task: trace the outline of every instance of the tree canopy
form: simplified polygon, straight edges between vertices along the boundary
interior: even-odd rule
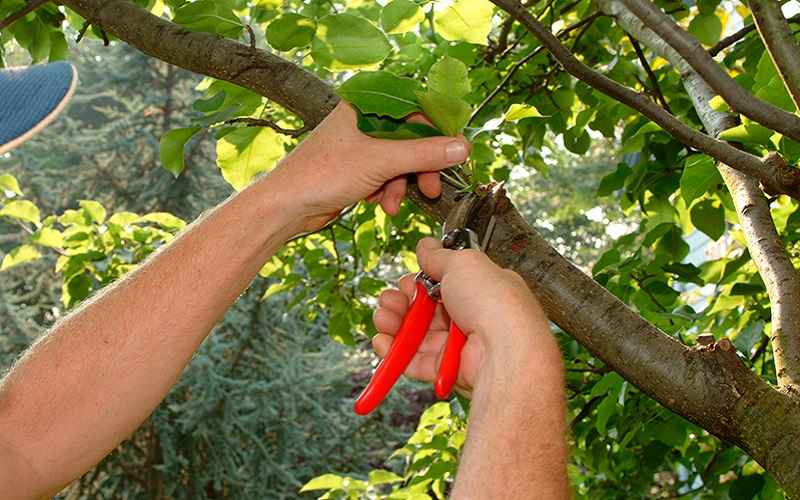
[[[495,261],[519,272],[541,300],[559,335],[566,362],[572,445],[570,476],[577,498],[660,497],[766,499],[800,496],[800,277],[796,272],[800,189],[800,119],[796,112],[800,97],[795,2],[749,1],[549,0],[346,1],[328,0],[62,0],[59,6],[43,1],[11,0],[0,5],[1,42],[6,59],[19,46],[36,62],[68,58],[91,37],[109,45],[128,44],[158,63],[173,64],[204,77],[181,105],[170,104],[148,143],[138,145],[176,179],[158,187],[166,203],[109,212],[94,200],[43,211],[11,173],[0,176],[3,195],[0,217],[30,234],[4,243],[2,267],[11,271],[51,255],[62,282],[62,306],[69,308],[138,263],[183,225],[168,201],[201,188],[187,183],[213,156],[223,180],[235,190],[271,168],[343,98],[359,111],[359,129],[373,136],[400,140],[431,135],[466,135],[474,145],[469,162],[444,172],[445,191],[438,200],[427,200],[417,192],[396,217],[360,203],[322,231],[294,241],[263,267],[261,299],[287,298],[284,305],[305,322],[323,324],[331,340],[359,349],[371,334],[371,299],[401,273],[416,270],[412,249],[421,236],[435,234],[459,193],[504,181],[510,197],[481,217],[497,216],[498,225],[488,252]],[[368,470],[333,470],[296,487],[332,498],[444,498],[455,474],[468,405],[454,401],[430,406],[407,443]],[[234,478],[220,474],[207,497],[238,497]],[[113,168],[137,168],[129,158],[109,160]],[[114,52],[114,71],[124,76],[124,56]],[[110,167],[91,160],[80,165],[85,172]],[[421,111],[432,125],[404,121]],[[153,85],[170,77],[165,64]]]

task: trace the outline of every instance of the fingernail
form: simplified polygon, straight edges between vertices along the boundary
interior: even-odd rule
[[[462,162],[466,159],[468,152],[467,147],[462,141],[455,140],[448,143],[445,147],[445,156],[447,164],[454,165]]]

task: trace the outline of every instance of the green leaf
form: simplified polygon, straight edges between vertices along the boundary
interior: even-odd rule
[[[710,200],[702,200],[691,208],[691,220],[694,226],[715,241],[724,234],[725,228],[724,209],[716,205]]]
[[[690,206],[692,201],[701,196],[719,184],[723,182],[718,170],[713,159],[706,155],[692,155],[687,160],[680,180],[681,194],[687,205]]]
[[[403,480],[402,477],[392,472],[381,469],[370,471],[368,479],[368,484],[374,486],[384,484],[389,484],[399,482]]]
[[[490,31],[493,12],[493,5],[487,0],[454,0],[442,10],[437,11],[434,15],[434,24],[437,34],[450,41],[464,41],[475,44],[488,45],[487,38]]]
[[[357,229],[354,236],[359,253],[364,261],[368,261],[372,250],[376,244],[376,231],[374,218],[360,225]]]
[[[176,177],[185,169],[184,158],[184,147],[186,142],[201,129],[197,127],[184,128],[174,129],[168,132],[161,137],[159,148],[161,162],[164,168]]]
[[[10,174],[2,174],[0,177],[0,189],[21,196],[23,195],[18,182],[16,178]]]
[[[709,46],[713,45],[719,41],[722,33],[723,27],[719,18],[713,12],[705,15],[698,15],[693,18],[688,27],[688,31],[698,39],[703,44]]]
[[[35,247],[31,245],[23,245],[15,248],[5,255],[0,266],[0,272],[20,264],[40,258],[42,256]]]
[[[384,33],[367,20],[361,17],[350,14],[338,14],[325,17],[319,21],[317,31],[312,43],[311,55],[316,62],[332,70],[341,70],[368,67],[375,65],[387,57],[391,51],[391,46]]]
[[[461,133],[469,120],[472,111],[471,106],[460,98],[438,93],[429,89],[427,92],[416,91],[416,96],[424,112],[435,126],[444,132],[447,136],[456,136]]]
[[[350,78],[339,87],[338,93],[343,99],[356,107],[363,113],[369,113],[396,118],[402,118],[420,109],[414,92],[419,88],[417,82],[409,78],[398,77],[386,71],[362,71]]]
[[[91,292],[92,286],[92,280],[85,272],[81,272],[71,277],[68,281],[63,284],[62,289],[62,302],[67,307],[71,307],[81,301],[88,297]]]
[[[210,32],[233,38],[237,38],[242,32],[244,27],[240,20],[233,12],[230,2],[217,0],[200,0],[190,3],[185,3],[176,10],[172,21],[193,31]]]
[[[597,408],[597,416],[595,422],[595,428],[600,435],[605,435],[608,422],[611,416],[615,414],[617,410],[616,395],[610,394],[604,398]]]
[[[207,98],[195,100],[192,106],[195,110],[205,113],[210,113],[220,108],[225,101],[226,97],[226,91],[219,91]]]
[[[662,130],[660,126],[653,122],[648,122],[642,126],[630,137],[623,143],[622,154],[640,152],[644,147],[647,135]]]
[[[303,486],[300,490],[301,493],[306,491],[342,489],[344,484],[344,480],[342,477],[332,474],[326,474],[319,476],[312,479]]]
[[[285,154],[284,144],[285,138],[270,128],[259,128],[249,127],[237,129],[217,141],[217,163],[226,181],[237,190],[241,190],[259,173],[272,169]]]
[[[762,339],[763,335],[764,325],[764,321],[755,321],[750,323],[740,331],[736,335],[733,341],[734,346],[743,354],[749,357],[753,348],[758,341]]]
[[[632,171],[630,167],[624,163],[619,163],[615,171],[603,177],[600,182],[597,192],[597,196],[601,197],[610,195],[616,191],[624,187],[625,181]]]
[[[468,94],[471,89],[467,66],[459,60],[448,56],[447,55],[431,66],[427,76],[427,87],[432,91],[460,98]]]
[[[60,31],[52,31],[51,34],[50,48],[49,61],[51,62],[68,59],[69,55],[69,48],[63,33]]]
[[[384,139],[399,140],[414,139],[427,137],[442,136],[442,132],[426,124],[409,122],[371,115],[366,115],[359,112],[357,119],[357,127],[364,133],[372,137]]]
[[[98,202],[90,200],[80,200],[79,204],[84,210],[84,211],[92,221],[98,225],[104,224],[107,212],[105,208]]]
[[[393,0],[384,7],[381,12],[381,24],[385,32],[391,34],[395,34],[404,33],[411,30],[424,20],[425,16],[421,8],[414,2],[410,0]]]
[[[564,145],[568,150],[577,155],[583,155],[588,151],[591,145],[591,139],[587,131],[583,128],[577,129],[574,127],[563,133]]]
[[[280,51],[288,51],[294,48],[304,47],[310,44],[316,32],[317,27],[316,23],[313,19],[294,13],[285,13],[274,20],[269,24],[266,30],[266,38],[270,46]]]
[[[742,476],[731,482],[729,490],[729,496],[731,500],[750,500],[756,497],[763,488],[765,483],[763,475],[758,474],[748,475]]]
[[[540,117],[544,117],[540,113],[537,108],[531,105],[515,103],[511,105],[504,115],[504,120],[507,121],[515,122],[525,118]]]
[[[39,208],[30,201],[26,200],[17,200],[7,203],[0,211],[0,216],[6,216],[18,220],[32,223],[38,225],[40,221],[40,213]]]

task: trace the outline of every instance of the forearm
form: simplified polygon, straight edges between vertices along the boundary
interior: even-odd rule
[[[565,499],[569,497],[566,473],[565,407],[562,369],[558,349],[548,332],[536,351],[512,348],[501,356],[489,357],[482,368],[480,378],[474,387],[466,441],[452,497],[454,499],[512,498]]]
[[[0,387],[0,442],[11,448],[52,486],[67,482],[94,464],[134,431],[161,401],[210,330],[249,283],[269,256],[274,253],[289,235],[287,226],[292,217],[286,206],[282,206],[273,179],[265,178],[206,215],[134,272],[63,320],[22,358]]]

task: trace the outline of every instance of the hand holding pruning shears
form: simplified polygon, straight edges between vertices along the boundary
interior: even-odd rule
[[[491,217],[482,232],[482,245],[477,245],[477,233],[465,226],[472,218],[456,213],[449,216],[443,244],[455,249],[443,248],[442,244],[432,239],[422,240],[418,246],[418,256],[423,273],[415,278],[407,277],[400,281],[401,291],[390,290],[383,293],[374,320],[379,333],[373,340],[376,351],[385,358],[377,368],[372,380],[356,402],[355,411],[360,414],[366,414],[379,405],[401,374],[433,382],[438,396],[446,397],[454,386],[467,394],[477,381],[477,373],[489,347],[494,353],[514,348],[514,341],[503,341],[504,331],[519,327],[547,326],[543,313],[525,284],[516,273],[501,269],[474,246],[486,246],[494,223]],[[461,206],[474,209],[468,202]]]

